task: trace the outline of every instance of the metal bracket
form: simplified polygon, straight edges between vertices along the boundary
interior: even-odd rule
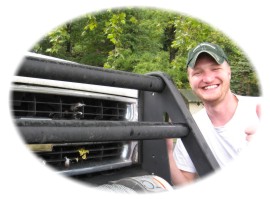
[[[149,75],[161,78],[166,85],[162,92],[157,92],[141,91],[140,94],[139,104],[140,110],[140,120],[150,122],[150,121],[163,122],[167,115],[172,123],[182,123],[187,125],[189,129],[189,133],[185,136],[181,137],[183,143],[191,158],[199,176],[204,176],[219,168],[219,164],[217,162],[205,140],[200,131],[186,105],[179,91],[175,86],[170,77],[163,73],[159,72],[147,74]],[[144,152],[143,161],[147,170],[158,175],[162,172],[161,176],[170,182],[170,172],[168,166],[164,167],[168,161],[166,144],[165,140],[148,140],[143,142],[143,148]]]

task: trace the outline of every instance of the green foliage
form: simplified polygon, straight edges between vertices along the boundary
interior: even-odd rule
[[[164,72],[171,76],[175,83],[180,88],[189,88],[189,85],[186,73],[186,58],[188,51],[199,43],[206,41],[219,44],[224,50],[228,56],[232,70],[232,79],[231,86],[234,93],[246,95],[260,95],[258,80],[251,64],[242,51],[224,34],[205,23],[197,19],[179,14],[155,9],[131,8],[125,9],[116,9],[87,15],[69,22],[59,27],[52,31],[33,47],[32,51],[74,61],[85,64],[144,74],[149,72],[158,71]]]
[[[46,49],[46,53],[47,52],[51,54],[58,54],[61,49],[63,44],[69,40],[70,38],[70,34],[68,34],[67,29],[67,24],[66,26],[62,26],[52,31],[48,34],[49,40],[50,44],[51,42],[51,47]]]
[[[231,87],[232,91],[238,94],[243,95],[251,95],[256,96],[260,95],[260,91],[258,86],[257,85],[258,80],[252,67],[250,67],[250,64],[244,60],[243,61],[239,60],[236,64],[235,66],[233,62],[231,67],[232,71]]]

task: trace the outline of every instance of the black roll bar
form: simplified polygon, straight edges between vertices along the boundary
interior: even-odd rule
[[[141,75],[127,72],[107,69],[80,64],[71,62],[66,62],[59,60],[49,60],[44,58],[34,57],[26,57],[23,62],[21,67],[18,68],[17,75],[20,76],[31,77],[48,79],[55,80],[74,82],[80,83],[100,85],[106,86],[126,88],[148,91],[152,91],[159,92],[163,90],[165,86],[163,81],[159,78],[145,75]]]
[[[22,76],[83,83],[126,88],[135,89],[139,90],[139,122],[135,123],[108,122],[56,121],[43,121],[40,123],[21,121],[15,121],[26,141],[33,143],[60,142],[64,140],[68,141],[111,140],[142,140],[142,147],[143,155],[142,160],[144,169],[148,171],[159,175],[170,182],[170,173],[165,138],[172,138],[177,137],[181,138],[190,156],[199,176],[204,176],[218,169],[219,165],[196,124],[183,99],[170,77],[163,73],[158,72],[145,75],[134,74],[129,72],[117,71],[90,66],[69,62],[44,58],[39,58],[28,56],[23,62],[16,75]],[[169,117],[172,124],[165,123],[165,115]]]
[[[96,141],[116,141],[123,140],[127,141],[132,140],[148,140],[166,138],[175,138],[182,137],[187,135],[189,131],[188,127],[182,124],[175,124],[156,122],[128,122],[106,121],[83,121],[77,120],[78,121],[64,120],[28,120],[18,119],[14,121],[22,134],[23,137],[28,144],[36,144],[59,143],[91,142]]]

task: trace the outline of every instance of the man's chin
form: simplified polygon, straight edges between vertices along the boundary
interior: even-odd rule
[[[204,102],[210,102],[208,103],[213,102],[214,102],[219,98],[214,95],[200,95],[199,98]]]

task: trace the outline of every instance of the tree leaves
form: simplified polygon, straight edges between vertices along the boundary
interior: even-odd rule
[[[227,55],[232,66],[233,74],[231,85],[233,91],[238,94],[251,95],[260,95],[258,80],[250,62],[245,56],[243,51],[232,41],[226,35],[207,24],[197,19],[176,13],[153,9],[133,8],[117,9],[83,16],[80,18],[69,22],[51,32],[37,44],[34,46],[33,51],[43,54],[47,54],[85,64],[138,73],[145,73],[153,71],[162,71],[168,73],[179,88],[188,88],[189,85],[186,73],[186,59],[188,51],[199,43],[206,41],[218,44],[223,48]],[[243,75],[245,77],[243,82]]]

